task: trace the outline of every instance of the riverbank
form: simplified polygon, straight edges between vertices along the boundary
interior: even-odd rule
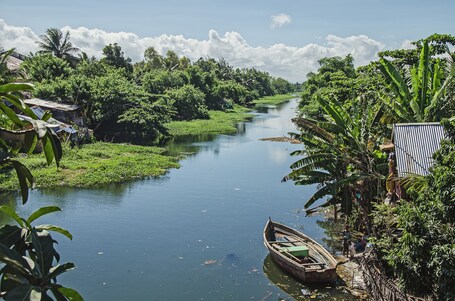
[[[58,169],[55,164],[47,166],[45,156],[42,154],[25,155],[18,159],[30,169],[35,179],[35,187],[39,188],[66,187],[88,187],[130,181],[134,179],[159,176],[165,174],[170,168],[179,168],[178,158],[162,155],[165,149],[157,147],[150,147],[110,143],[98,142],[91,144],[85,144],[82,148],[64,146],[64,154]],[[9,173],[0,173],[0,191],[9,191],[18,190],[19,186],[16,176]]]
[[[233,134],[237,133],[236,123],[249,120],[253,117],[250,113],[251,109],[239,106],[235,106],[234,109],[225,111],[210,111],[209,113],[210,119],[203,119],[187,121],[176,121],[168,123],[166,126],[172,136],[202,135],[203,134]],[[258,99],[253,102],[254,106],[269,105],[279,105],[299,96],[293,93],[294,94],[282,94],[273,96],[269,96]]]
[[[158,147],[99,142],[91,144],[85,144],[80,148],[72,148],[65,146],[62,160],[59,169],[53,164],[47,167],[44,154],[24,155],[18,159],[30,169],[35,179],[35,188],[72,187],[89,187],[115,183],[119,183],[147,177],[156,177],[164,174],[170,169],[179,167],[178,158],[163,155],[165,149]],[[209,134],[233,134],[237,133],[236,123],[249,120],[254,117],[250,114],[251,109],[239,106],[227,111],[209,111],[210,119],[173,122],[166,125],[173,136]],[[16,175],[11,173],[0,173],[0,192],[19,190],[19,185]],[[296,97],[290,94],[262,98],[256,101],[255,104],[274,104],[286,102]]]

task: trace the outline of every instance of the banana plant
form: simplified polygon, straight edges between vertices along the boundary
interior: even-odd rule
[[[0,259],[5,265],[0,271],[1,280],[0,289],[0,296],[6,300],[16,300],[45,301],[52,300],[63,301],[67,300],[78,301],[83,299],[77,291],[63,286],[57,283],[57,276],[75,268],[74,264],[70,262],[59,265],[60,256],[54,248],[55,241],[49,232],[57,232],[72,240],[72,234],[67,230],[55,225],[46,224],[33,226],[32,222],[44,215],[62,210],[55,206],[43,207],[34,212],[26,219],[21,217],[8,206],[0,206],[0,210],[16,221],[16,225],[3,225],[0,229]]]
[[[380,60],[379,68],[387,81],[394,96],[391,101],[385,101],[389,110],[395,117],[395,121],[400,122],[421,122],[440,121],[445,115],[444,105],[448,95],[447,92],[448,87],[453,86],[454,78],[454,74],[450,71],[445,77],[442,60],[438,58],[432,61],[430,54],[431,52],[427,41],[424,41],[421,51],[418,64],[412,66],[407,74],[407,77],[403,76],[391,62],[384,58]],[[449,55],[448,64],[453,66],[453,54],[447,49]]]
[[[326,121],[320,121],[301,117],[293,120],[300,129],[300,133],[291,133],[292,137],[299,140],[305,145],[305,149],[294,152],[290,155],[303,156],[291,165],[292,172],[282,179],[283,181],[292,180],[298,185],[319,184],[316,193],[308,199],[304,206],[308,214],[312,213],[319,207],[340,204],[348,216],[352,205],[353,190],[360,187],[358,183],[370,184],[383,177],[377,170],[376,157],[372,149],[371,130],[380,117],[376,114],[371,105],[365,105],[365,109],[360,110],[354,107],[350,112],[336,101],[328,101],[320,97],[317,100],[326,113]],[[325,202],[314,208],[309,209],[317,201],[325,197],[330,197]],[[369,199],[374,198],[370,195]]]

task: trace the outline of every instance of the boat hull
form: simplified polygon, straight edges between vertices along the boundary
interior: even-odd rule
[[[264,230],[264,244],[269,251],[271,257],[279,267],[296,278],[301,282],[306,283],[332,283],[336,281],[337,276],[336,269],[337,261],[328,251],[315,241],[304,234],[296,230],[281,224],[269,220]],[[294,239],[298,244],[307,246],[310,250],[314,262],[319,262],[312,265],[309,263],[303,263],[297,258],[291,255],[287,254],[277,245],[282,243],[287,244],[291,243]],[[277,241],[275,237],[276,233],[285,233],[288,241]]]

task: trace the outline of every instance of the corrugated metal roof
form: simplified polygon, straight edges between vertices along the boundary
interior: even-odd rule
[[[412,174],[425,175],[429,174],[429,171],[433,164],[432,154],[439,149],[441,140],[445,139],[445,133],[443,127],[440,123],[409,123],[407,124],[394,124],[392,137],[395,147],[396,162],[398,174],[399,177],[405,177]]]
[[[27,105],[32,106],[34,105],[37,106],[64,111],[73,111],[79,109],[79,106],[75,105],[59,103],[51,101],[35,98],[31,98],[33,99],[25,99],[24,101]]]

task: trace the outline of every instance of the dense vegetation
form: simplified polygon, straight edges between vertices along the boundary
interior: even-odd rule
[[[273,78],[268,73],[259,71],[253,68],[235,69],[222,59],[202,58],[193,63],[187,57],[179,57],[170,49],[163,57],[152,46],[144,52],[144,60],[133,64],[129,58],[125,57],[120,45],[114,44],[106,45],[103,49],[103,55],[101,59],[90,58],[71,45],[69,34],[63,34],[60,30],[50,28],[39,44],[41,50],[28,58],[21,66],[25,79],[35,84],[34,97],[80,105],[88,127],[94,130],[95,136],[99,139],[105,139],[143,144],[157,143],[169,137],[168,129],[165,124],[172,121],[185,121],[210,118],[209,110],[230,110],[236,105],[249,106],[256,99],[266,96],[289,93],[295,90],[296,86],[281,78]]]
[[[399,201],[396,207],[381,204],[386,197],[387,157],[378,147],[391,137],[391,124],[396,123],[419,122],[438,122],[455,117],[455,55],[453,51],[455,36],[437,34],[415,42],[416,49],[380,52],[380,60],[355,69],[352,56],[321,59],[318,72],[308,74],[308,79],[303,85],[303,94],[300,104],[300,116],[294,120],[301,131],[292,135],[304,144],[305,148],[292,154],[301,157],[291,166],[292,170],[283,180],[292,180],[301,185],[318,184],[317,192],[304,204],[309,214],[323,207],[333,206],[336,215],[341,211],[346,221],[359,231],[365,231],[375,238],[377,254],[391,276],[396,278],[405,291],[419,295],[429,295],[439,300],[453,299],[455,295],[454,276],[455,241],[453,221],[455,197],[453,121],[444,123],[451,140],[444,143],[440,151],[435,155],[436,163],[430,176],[423,178],[398,179],[407,186],[407,198]]]

